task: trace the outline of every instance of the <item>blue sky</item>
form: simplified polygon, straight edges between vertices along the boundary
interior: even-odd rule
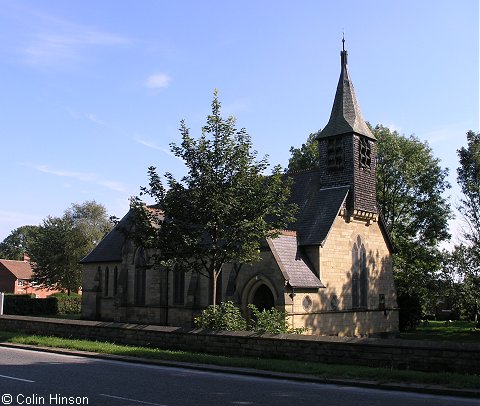
[[[128,199],[147,183],[147,167],[154,164],[160,173],[170,171],[180,177],[184,172],[183,163],[169,153],[169,142],[179,142],[179,122],[183,118],[196,136],[209,111],[214,88],[218,88],[224,115],[236,115],[238,127],[246,127],[260,156],[268,153],[270,164],[287,165],[290,147],[302,145],[309,133],[323,127],[328,121],[339,74],[342,31],[345,31],[349,68],[364,117],[373,124],[379,123],[429,142],[435,154],[451,172],[450,181],[455,184],[456,150],[466,143],[467,130],[479,131],[479,4],[477,0],[327,1],[193,1],[120,0],[44,1],[0,0],[0,138],[1,142],[0,177],[0,242],[15,228],[27,224],[39,224],[47,215],[58,216],[73,203],[95,200],[105,206],[110,214],[122,217],[128,209]],[[453,204],[458,198],[458,187],[450,190]]]

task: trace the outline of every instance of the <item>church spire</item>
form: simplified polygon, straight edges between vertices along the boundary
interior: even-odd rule
[[[348,53],[345,49],[345,40],[343,36],[342,40],[341,63],[341,71],[331,114],[329,121],[317,137],[317,139],[329,137],[353,132],[371,139],[375,140],[375,137],[366,124],[361,113],[359,105],[355,95],[354,88],[349,75],[347,64],[347,57]]]

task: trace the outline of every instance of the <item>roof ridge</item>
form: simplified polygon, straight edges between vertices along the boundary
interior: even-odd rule
[[[28,263],[30,261],[20,260],[15,260],[0,258],[0,261],[18,262],[24,263]]]
[[[279,230],[280,235],[283,236],[297,236],[297,232],[294,230]]]

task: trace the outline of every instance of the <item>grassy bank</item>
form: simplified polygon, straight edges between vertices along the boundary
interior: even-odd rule
[[[358,379],[375,381],[381,383],[396,382],[429,385],[440,385],[455,388],[480,388],[480,376],[449,373],[430,373],[413,371],[326,364],[268,359],[245,358],[220,356],[198,353],[190,353],[179,351],[172,351],[133,346],[117,345],[111,343],[69,339],[12,333],[0,332],[0,342],[4,342],[70,349],[107,354],[122,355],[142,358],[162,360],[186,362],[258,369],[279,372],[309,374],[328,379]]]
[[[480,329],[474,329],[474,322],[466,321],[454,321],[450,322],[446,321],[429,321],[420,324],[415,331],[403,332],[401,334],[401,339],[440,341],[480,343]]]

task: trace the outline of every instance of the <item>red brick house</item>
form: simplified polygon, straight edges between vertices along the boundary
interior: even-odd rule
[[[38,298],[45,298],[50,295],[57,292],[56,290],[49,290],[36,287],[31,284],[32,275],[33,271],[29,261],[25,260],[21,261],[15,260],[0,259],[0,292],[18,294],[33,294]]]

